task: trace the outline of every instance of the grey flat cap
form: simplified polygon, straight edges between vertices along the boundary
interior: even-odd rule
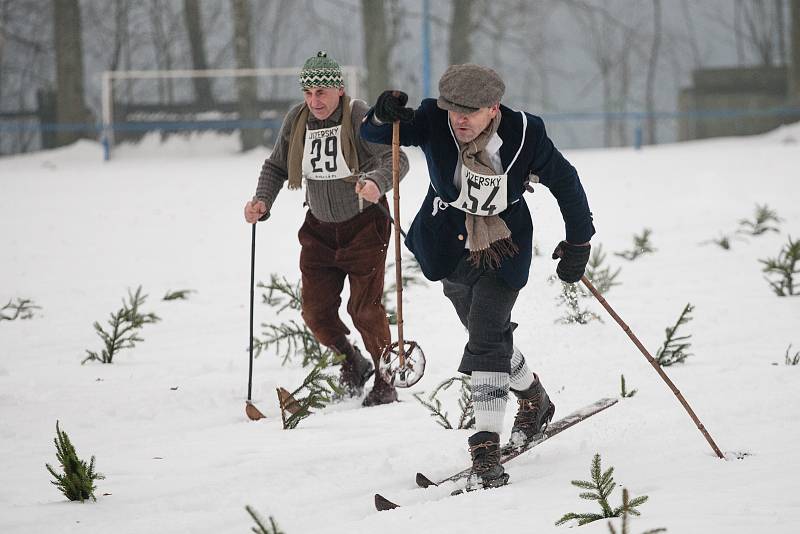
[[[451,65],[442,76],[439,82],[439,89],[440,95],[437,101],[438,108],[463,113],[471,113],[480,108],[489,107],[500,102],[505,90],[505,85],[499,74],[490,68],[474,64]]]

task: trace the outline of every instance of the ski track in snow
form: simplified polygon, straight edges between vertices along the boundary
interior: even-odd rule
[[[243,507],[249,503],[264,517],[272,515],[286,534],[315,532],[458,533],[469,531],[557,532],[554,522],[567,512],[597,511],[597,504],[580,499],[570,480],[588,478],[593,453],[600,452],[604,468],[613,466],[618,487],[651,497],[631,523],[631,532],[666,526],[670,532],[795,533],[800,515],[797,478],[799,368],[783,365],[786,346],[800,351],[800,298],[777,298],[764,280],[758,259],[776,256],[788,237],[800,238],[800,124],[764,135],[631,149],[567,151],[586,188],[607,265],[622,267],[619,285],[607,294],[610,303],[653,354],[687,302],[695,304],[694,320],[681,330],[692,335],[691,358],[667,371],[725,453],[749,453],[744,460],[719,461],[675,398],[623,332],[596,302],[586,302],[604,321],[582,326],[556,325],[558,287],[547,281],[555,266],[548,255],[564,233],[555,199],[540,185],[527,199],[533,212],[535,240],[541,252],[515,308],[516,340],[556,403],[556,419],[604,396],[618,396],[620,373],[637,393],[509,463],[510,486],[448,498],[450,487],[417,489],[415,471],[438,479],[466,466],[468,431],[442,430],[412,396],[454,375],[466,335],[436,282],[405,290],[405,336],[420,342],[428,358],[426,376],[394,405],[363,409],[356,399],[327,408],[292,431],[282,431],[274,387],[294,387],[306,373],[297,365],[281,366],[275,355],[263,355],[255,362],[253,399],[268,418],[254,424],[245,418],[250,232],[241,208],[253,192],[265,151],[236,154],[237,137],[206,134],[160,144],[151,136],[138,146],[119,147],[112,161],[103,163],[99,145],[85,141],[63,149],[0,159],[0,301],[28,297],[41,307],[32,320],[0,322],[0,532],[247,532],[253,524]],[[268,281],[271,272],[299,279],[297,231],[303,218],[302,193],[283,191],[267,224],[258,224],[257,280]],[[143,310],[156,312],[163,321],[144,327],[142,344],[118,354],[113,365],[79,364],[86,351],[101,348],[91,323],[105,320],[140,283],[149,298]],[[56,463],[53,440],[58,419],[83,460],[96,455],[96,468],[107,477],[98,482],[98,503],[69,504],[51,483],[44,463]],[[780,233],[732,241],[731,251],[705,242],[736,230],[739,219],[752,219],[755,204],[769,204],[784,220]],[[402,218],[407,229],[428,185],[424,158],[412,149],[410,174],[402,183]],[[646,226],[657,251],[630,263],[611,254],[628,248]],[[377,491],[404,508],[376,513],[371,502]],[[162,302],[166,290],[195,289],[187,301]],[[438,396],[457,420],[457,387]],[[258,303],[255,326],[277,320],[274,311]],[[582,527],[581,532],[608,532],[605,520]],[[506,416],[506,438],[515,411],[510,403]],[[622,501],[619,488],[610,502]]]

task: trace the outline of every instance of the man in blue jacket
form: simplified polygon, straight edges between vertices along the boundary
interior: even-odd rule
[[[421,147],[426,156],[430,182],[429,190],[407,234],[406,245],[414,254],[428,280],[442,280],[444,294],[450,299],[469,336],[458,371],[471,375],[477,432],[468,439],[472,459],[473,483],[485,487],[504,485],[509,477],[500,464],[499,440],[509,389],[517,396],[519,405],[511,435],[511,444],[521,445],[541,431],[552,418],[555,409],[536,374],[530,371],[521,352],[513,344],[513,331],[517,325],[511,321],[511,313],[520,289],[527,283],[532,255],[532,221],[523,193],[537,182],[549,188],[558,202],[565,224],[565,238],[555,249],[553,259],[560,258],[556,271],[560,279],[571,284],[580,280],[590,255],[589,240],[595,231],[586,197],[575,168],[560,154],[546,134],[542,118],[500,105],[506,86],[495,70],[474,64],[450,66],[439,81],[439,99],[424,99],[416,110],[406,107],[407,95],[398,91],[385,91],[365,117],[359,133],[370,142],[391,143],[391,122],[400,121],[400,145]]]

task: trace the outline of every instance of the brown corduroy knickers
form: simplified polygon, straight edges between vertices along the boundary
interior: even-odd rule
[[[349,278],[350,296],[347,306],[347,310],[362,338],[366,349],[376,362],[386,345],[390,343],[390,332],[385,310],[382,304],[385,264],[390,233],[390,221],[378,206],[372,205],[348,221],[337,223],[326,223],[318,220],[308,211],[298,236],[301,245],[300,266],[302,277],[302,317],[322,346],[335,347],[350,332],[338,314],[345,277]],[[382,197],[381,202],[386,207],[387,201]]]

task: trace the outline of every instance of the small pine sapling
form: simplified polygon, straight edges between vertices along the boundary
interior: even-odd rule
[[[611,268],[603,265],[607,256],[602,249],[602,245],[599,244],[593,248],[590,259],[586,268],[586,276],[600,293],[604,294],[613,287],[621,284],[616,280],[622,268],[618,268],[612,272]]]
[[[597,320],[603,322],[601,317],[595,313],[587,309],[581,307],[581,299],[589,296],[585,289],[577,283],[574,284],[561,282],[561,287],[562,291],[557,298],[558,303],[566,308],[566,314],[555,320],[556,323],[565,324],[579,324],[583,325],[587,324],[593,320]],[[552,276],[551,281],[556,280]]]
[[[31,299],[23,299],[17,298],[15,303],[11,300],[0,309],[0,321],[10,321],[18,319],[26,320],[33,318],[33,309],[41,309],[40,307],[35,305]]]
[[[634,234],[633,238],[634,244],[633,249],[617,253],[615,255],[631,261],[645,254],[652,253],[656,251],[650,242],[651,230],[645,227],[641,235]]]
[[[738,232],[754,236],[761,235],[768,232],[779,232],[778,228],[769,224],[772,223],[779,224],[782,220],[775,211],[770,209],[766,204],[762,206],[757,204],[755,210],[754,220],[741,219],[739,222],[739,228]]]
[[[196,291],[189,289],[182,289],[180,290],[168,290],[165,295],[162,299],[163,301],[182,300],[188,300],[188,295]]]
[[[128,289],[128,301],[123,300],[123,307],[111,314],[108,324],[111,330],[107,332],[98,322],[94,322],[93,326],[98,335],[102,339],[104,346],[100,353],[87,350],[88,356],[81,361],[82,365],[89,361],[99,361],[105,364],[113,363],[114,356],[123,349],[134,348],[136,343],[144,341],[138,334],[143,325],[157,322],[161,319],[154,313],[142,313],[138,310],[145,301],[148,295],[142,295],[140,285],[133,295]]]
[[[292,319],[278,324],[262,324],[264,337],[260,339],[253,336],[253,348],[256,358],[260,355],[262,351],[273,348],[282,359],[282,364],[285,365],[298,355],[302,356],[302,366],[304,367],[333,359],[333,352],[326,347],[322,346],[306,325],[296,320]],[[258,287],[266,289],[267,293],[262,295],[263,303],[275,308],[278,315],[287,309],[300,311],[302,306],[302,295],[301,282],[291,283],[285,278],[272,274],[270,284],[258,283]]]
[[[276,313],[280,313],[287,308],[299,311],[302,307],[302,295],[301,280],[293,284],[284,277],[279,278],[276,274],[272,273],[270,283],[266,284],[259,282],[256,287],[267,289],[267,293],[262,295],[263,303],[276,308]]]
[[[794,355],[790,355],[790,351],[792,346],[791,344],[786,348],[785,359],[785,364],[791,366],[795,366],[800,364],[800,351],[796,351]]]
[[[638,390],[634,389],[627,392],[625,378],[623,374],[621,374],[620,377],[621,394],[619,395],[623,398],[629,398],[634,396]]]
[[[669,366],[678,363],[682,363],[692,354],[688,352],[691,345],[688,341],[692,335],[679,336],[677,333],[678,329],[692,320],[691,314],[694,310],[694,306],[687,302],[676,323],[671,327],[665,328],[666,337],[665,341],[656,353],[656,361],[663,367]]]
[[[561,517],[554,525],[559,526],[571,520],[577,520],[578,527],[597,520],[614,517],[618,517],[622,514],[641,515],[637,508],[647,500],[649,496],[641,496],[627,502],[623,501],[621,506],[614,508],[609,504],[608,499],[616,485],[613,478],[613,466],[604,472],[601,469],[601,459],[599,454],[595,454],[592,462],[591,473],[591,481],[572,480],[570,484],[589,491],[580,494],[581,498],[598,502],[601,508],[601,513],[568,513]]]
[[[54,439],[58,461],[63,471],[59,474],[50,464],[46,464],[46,468],[55,479],[52,483],[71,501],[84,501],[88,499],[96,500],[94,493],[96,488],[95,481],[105,477],[101,474],[94,471],[95,456],[91,457],[89,464],[79,459],[73,445],[66,432],[60,430],[58,420],[56,425],[57,435]]]
[[[280,389],[278,395],[284,429],[293,429],[304,419],[312,414],[312,409],[322,409],[345,393],[338,384],[338,379],[326,373],[330,366],[340,364],[343,357],[338,355],[336,358],[325,357],[318,360],[300,386],[288,394],[281,394]],[[304,397],[296,397],[302,392],[306,393]]]
[[[800,294],[800,283],[798,283],[800,272],[800,240],[793,240],[789,237],[788,242],[781,250],[777,258],[770,258],[758,261],[764,265],[763,272],[768,273],[765,278],[777,296],[791,296]]]
[[[623,496],[623,504],[626,509],[621,516],[621,527],[620,534],[629,534],[628,529],[628,513],[627,508],[629,505],[629,497],[627,488],[623,488],[622,492]],[[655,528],[657,529],[651,529],[643,532],[640,534],[656,534],[666,532],[667,528]],[[618,534],[612,523],[610,519],[607,524],[610,532],[610,534]]]
[[[437,424],[446,429],[454,429],[448,418],[448,413],[442,410],[442,403],[436,396],[442,391],[447,390],[450,386],[456,382],[460,383],[459,399],[458,403],[460,410],[458,429],[469,429],[474,428],[475,423],[474,408],[472,400],[471,387],[471,381],[469,377],[453,377],[442,382],[429,394],[427,399],[423,398],[423,392],[419,392],[412,395],[430,411],[430,415],[436,419]]]
[[[269,526],[265,522],[251,506],[247,505],[246,504],[245,509],[257,525],[251,528],[251,531],[257,534],[285,534],[279,528],[273,517],[269,515]]]

